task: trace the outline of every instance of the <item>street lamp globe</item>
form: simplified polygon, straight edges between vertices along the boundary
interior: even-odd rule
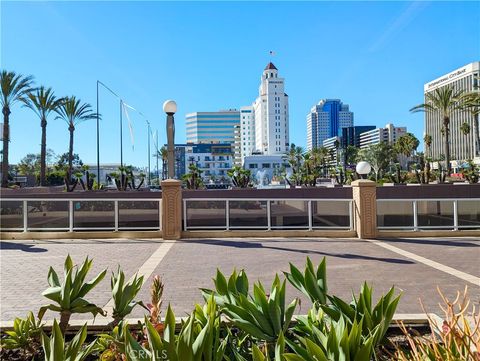
[[[356,172],[362,176],[362,178],[370,173],[371,169],[371,165],[368,162],[364,161],[360,161],[356,166]]]
[[[168,100],[164,102],[163,107],[164,112],[168,114],[172,114],[176,113],[177,109],[177,105],[175,101],[173,100]]]

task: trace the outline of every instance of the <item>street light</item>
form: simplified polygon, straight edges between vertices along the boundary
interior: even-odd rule
[[[171,100],[164,101],[163,108],[164,111],[167,115],[167,121],[166,125],[167,135],[167,148],[168,156],[167,160],[168,168],[168,178],[173,179],[175,175],[174,170],[175,169],[174,164],[175,160],[174,159],[174,138],[175,134],[174,115],[177,110],[177,106],[175,101]]]
[[[360,175],[362,179],[366,179],[366,176],[370,173],[371,169],[371,165],[368,162],[364,161],[360,161],[356,166],[356,172]]]

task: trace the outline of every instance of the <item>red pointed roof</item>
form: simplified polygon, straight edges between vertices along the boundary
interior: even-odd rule
[[[270,69],[278,70],[272,62],[269,62],[269,63],[265,68],[264,70],[272,70]]]

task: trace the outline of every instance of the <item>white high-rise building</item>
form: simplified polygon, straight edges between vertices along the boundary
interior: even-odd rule
[[[243,164],[245,157],[253,154],[256,148],[255,133],[255,119],[253,106],[246,106],[240,108],[240,142],[241,164]]]
[[[480,136],[478,126],[478,115],[474,116],[469,112],[458,109],[453,111],[450,117],[450,152],[454,167],[462,161],[476,158],[480,164]],[[424,86],[424,95],[439,88],[452,87],[457,91],[469,92],[479,88],[480,82],[478,78],[480,74],[480,62],[478,61],[464,66],[427,83]],[[432,136],[432,143],[429,149],[429,156],[435,159],[443,158],[445,151],[444,145],[445,139],[442,132],[443,122],[439,112],[425,112],[425,134]],[[470,134],[463,134],[461,127],[464,122],[470,126]]]
[[[381,142],[385,142],[392,145],[396,142],[399,138],[407,133],[407,127],[395,127],[393,124],[389,123],[383,128],[378,128],[368,131],[364,132],[360,134],[360,148],[365,148],[371,145],[377,144]]]
[[[239,124],[239,120],[240,114],[238,110],[234,109],[227,110],[222,110],[215,112],[197,112],[186,114],[186,133],[187,143],[201,144],[222,143],[234,143],[235,140],[234,127]]]
[[[289,120],[288,97],[284,90],[284,79],[278,76],[278,71],[274,64],[270,62],[266,67],[263,72],[259,89],[259,95],[253,104],[255,131],[255,151],[265,155],[273,155],[284,154],[287,150],[289,146]]]

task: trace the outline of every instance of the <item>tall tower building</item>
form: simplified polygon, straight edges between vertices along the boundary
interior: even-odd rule
[[[343,104],[340,99],[323,99],[313,106],[309,114],[307,114],[307,148],[308,150],[322,146],[324,140],[342,135],[342,128],[347,127],[352,127],[354,122],[354,113],[349,111],[349,107],[347,104]]]
[[[216,112],[195,112],[186,115],[186,133],[187,143],[203,144],[220,143],[234,143],[235,139],[235,129],[234,127],[240,123],[240,111],[233,109],[229,110],[223,110]]]
[[[278,71],[274,64],[270,62],[265,68],[261,77],[261,83],[259,89],[259,95],[253,104],[254,119],[255,125],[255,150],[265,155],[273,155],[284,154],[287,150],[289,146],[289,120],[288,97],[284,90],[284,78],[278,77]]]
[[[242,165],[245,157],[253,154],[256,148],[255,131],[255,121],[254,110],[253,106],[245,106],[240,108],[240,143],[241,161]]]
[[[478,114],[476,121],[473,115],[469,111],[456,110],[451,114],[450,121],[450,147],[451,159],[459,161],[464,160],[473,159],[480,156],[480,145],[478,123]],[[461,91],[468,92],[478,88],[480,81],[478,78],[480,74],[480,62],[477,61],[464,66],[429,82],[424,85],[424,94],[444,87],[451,86],[457,91]],[[444,138],[442,134],[442,120],[439,113],[425,112],[425,133],[432,137],[432,143],[429,149],[429,156],[435,159],[441,158],[444,153]],[[461,125],[465,123],[469,124],[471,130],[469,134],[465,135],[461,130]]]

